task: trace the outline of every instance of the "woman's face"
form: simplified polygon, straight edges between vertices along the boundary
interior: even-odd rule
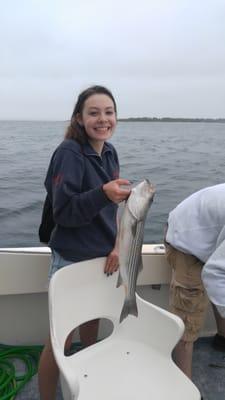
[[[85,101],[84,106],[82,113],[77,116],[77,119],[80,124],[83,125],[88,136],[90,143],[94,144],[99,142],[103,144],[107,140],[111,137],[115,128],[116,124],[116,115],[113,101],[110,97],[104,94],[93,94]]]

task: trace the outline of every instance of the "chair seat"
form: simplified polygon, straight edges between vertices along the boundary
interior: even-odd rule
[[[80,386],[79,396],[79,400],[98,400],[102,399],[113,400],[160,400],[168,398],[168,393],[173,393],[173,400],[196,400],[200,398],[197,389],[195,398],[193,395],[193,387],[172,361],[154,349],[141,343],[127,340],[110,339],[91,347],[85,352],[73,355],[71,361],[71,367],[77,372],[76,379],[78,378]],[[167,370],[167,374],[161,374],[158,372]]]

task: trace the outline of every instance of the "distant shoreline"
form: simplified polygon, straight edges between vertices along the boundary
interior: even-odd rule
[[[187,122],[196,122],[215,123],[225,123],[225,118],[180,118],[164,117],[160,118],[152,117],[130,117],[128,118],[117,118],[117,121],[122,122],[180,122],[184,123]],[[20,123],[27,123],[34,122],[47,123],[51,122],[56,123],[68,123],[71,121],[69,120],[40,120],[32,119],[28,120],[22,119],[21,120],[15,119],[8,120],[2,119],[0,119],[0,123],[9,123],[7,122],[13,123],[17,122]]]
[[[152,117],[154,118],[146,117],[139,117],[141,118],[136,117],[132,117],[130,118],[118,118],[118,121],[121,122],[195,122],[218,123],[225,123],[225,118],[172,118],[168,117],[158,118]]]

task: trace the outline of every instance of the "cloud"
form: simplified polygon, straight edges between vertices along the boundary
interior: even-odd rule
[[[1,6],[2,24],[0,24],[1,46],[0,83],[3,89],[0,98],[3,107],[0,111],[0,118],[17,116],[20,109],[24,116],[38,118],[45,117],[54,118],[54,113],[50,107],[52,94],[54,97],[55,119],[64,118],[65,109],[80,89],[92,83],[103,83],[111,87],[112,91],[117,93],[118,97],[124,96],[129,99],[132,94],[140,93],[138,102],[139,114],[146,103],[151,103],[152,93],[150,89],[154,88],[156,98],[161,97],[161,107],[157,100],[157,112],[170,114],[171,110],[170,93],[173,92],[174,109],[180,110],[183,103],[183,114],[188,110],[199,113],[209,113],[212,105],[210,99],[205,94],[208,87],[212,86],[216,107],[221,111],[221,93],[224,89],[225,67],[225,54],[223,42],[225,35],[224,17],[225,13],[225,3],[221,0],[201,0],[197,2],[193,0],[141,0],[137,1],[67,0],[22,0],[18,2],[11,0]],[[123,114],[133,113],[135,108],[128,99],[126,104],[121,100]],[[198,98],[197,111],[192,106],[192,93]],[[184,88],[191,88],[192,92]],[[180,98],[185,94],[185,99]]]

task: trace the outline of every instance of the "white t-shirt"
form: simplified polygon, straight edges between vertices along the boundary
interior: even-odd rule
[[[203,282],[210,299],[217,307],[221,315],[225,318],[225,184],[221,184],[205,188],[193,194],[180,203],[169,215],[168,222],[168,229],[166,237],[166,241],[179,250],[185,253],[194,255],[205,263],[202,274]]]

